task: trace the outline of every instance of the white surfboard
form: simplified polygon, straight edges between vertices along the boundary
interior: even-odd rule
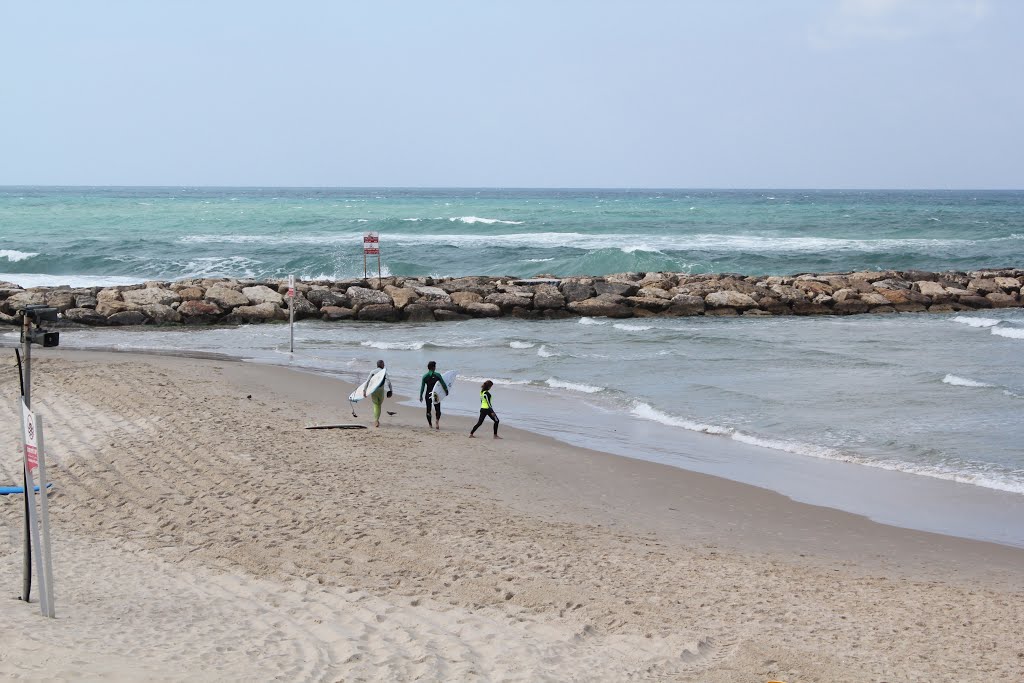
[[[387,368],[381,368],[376,371],[365,381],[358,386],[349,396],[349,401],[353,403],[357,402],[368,396],[383,385],[386,378]]]
[[[456,371],[452,370],[441,373],[441,376],[448,388],[447,393],[439,381],[435,383],[433,391],[435,402],[439,403],[443,401],[453,389],[457,376]]]

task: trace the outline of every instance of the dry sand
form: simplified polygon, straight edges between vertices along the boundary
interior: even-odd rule
[[[371,422],[365,403],[357,421],[347,416],[347,387],[336,380],[270,367],[219,360],[64,351],[36,354],[34,406],[43,415],[54,487],[51,497],[57,620],[48,620],[20,601],[21,497],[0,497],[0,677],[19,680],[302,681],[506,680],[533,681],[655,680],[762,683],[766,681],[1023,681],[1024,665],[1024,550],[892,528],[834,510],[798,504],[771,492],[677,469],[579,449],[514,429],[515,415],[502,415],[504,440],[467,439],[469,420],[445,417],[441,433],[427,432],[421,409],[402,407],[376,431],[303,430],[311,422]],[[0,379],[0,483],[20,481],[15,413],[18,380],[7,351]]]

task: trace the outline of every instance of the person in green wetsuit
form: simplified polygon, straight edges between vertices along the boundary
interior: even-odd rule
[[[475,438],[474,433],[483,423],[486,417],[490,417],[493,422],[493,438],[498,439],[503,438],[498,435],[499,418],[493,409],[490,390],[493,386],[493,381],[487,380],[482,384],[480,393],[481,399],[481,407],[478,421],[471,431],[469,438]]]
[[[428,424],[428,429],[436,424],[435,430],[440,430],[440,425],[441,407],[440,402],[434,401],[434,388],[437,383],[440,383],[446,393],[450,390],[440,373],[436,373],[436,361],[431,361],[427,363],[428,372],[422,376],[420,391],[420,401],[424,401],[424,390],[426,390],[426,416]],[[436,420],[432,421],[431,409],[432,403]]]
[[[386,386],[386,397],[389,398],[393,395],[392,386],[389,377],[385,373],[385,381],[375,390],[369,395],[373,405],[375,425],[378,429],[380,425],[379,421],[382,409],[382,404],[385,397],[385,384]],[[377,369],[385,369],[385,362],[382,360],[377,360]],[[363,391],[363,397],[367,396],[365,387]],[[370,376],[371,378],[378,370],[374,370]]]

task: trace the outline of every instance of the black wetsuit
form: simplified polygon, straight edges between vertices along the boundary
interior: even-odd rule
[[[439,421],[441,410],[440,402],[434,402],[434,386],[439,382],[447,393],[448,387],[440,373],[433,371],[429,371],[421,378],[420,399],[423,399],[425,388],[427,397],[426,406],[426,414],[428,425],[433,426],[431,411],[431,406],[433,403],[434,413]]]

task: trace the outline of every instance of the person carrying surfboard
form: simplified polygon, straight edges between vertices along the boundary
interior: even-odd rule
[[[393,394],[392,387],[390,380],[385,373],[384,380],[379,387],[369,394],[373,405],[374,417],[375,422],[374,426],[379,428],[379,421],[381,413],[383,401],[385,397],[385,383],[387,387],[386,392],[386,397],[390,398]],[[370,377],[367,381],[368,384],[370,380],[376,374],[378,370],[386,368],[384,360],[377,360],[377,370],[371,373]],[[367,396],[366,388],[364,386],[363,397]]]
[[[499,419],[492,407],[492,399],[490,390],[493,386],[492,380],[487,380],[482,384],[480,393],[481,399],[481,407],[478,421],[471,431],[469,437],[474,439],[474,433],[483,423],[486,417],[490,417],[493,422],[493,435],[496,440],[502,438],[498,434]]]
[[[449,388],[441,374],[436,371],[436,361],[429,361],[427,365],[428,371],[421,379],[420,396],[420,401],[424,401],[424,390],[426,390],[427,401],[426,404],[426,416],[429,428],[434,426],[431,413],[431,406],[433,405],[434,413],[436,420],[436,431],[440,428],[441,405],[439,400],[436,400],[434,389],[436,384],[440,383],[447,395]]]

